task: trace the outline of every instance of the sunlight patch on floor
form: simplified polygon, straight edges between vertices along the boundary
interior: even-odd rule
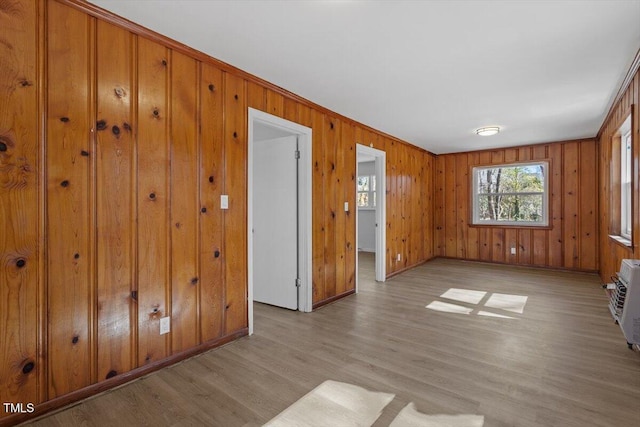
[[[294,403],[265,425],[269,427],[281,427],[296,426],[303,427],[326,426],[370,426],[376,421],[384,409],[393,399],[396,395],[379,392],[373,392],[351,384],[328,380],[321,384]]]
[[[499,293],[491,293],[484,291],[454,288],[450,288],[439,296],[446,300],[456,301],[456,304],[443,301],[434,301],[428,304],[426,308],[431,310],[449,313],[470,315],[475,314],[480,316],[509,319],[517,318],[508,314],[512,313],[523,314],[526,304],[528,300],[528,296],[520,295],[514,295]]]
[[[404,407],[390,425],[389,427],[483,427],[484,423],[484,416],[474,415],[428,415],[417,411],[413,402]]]

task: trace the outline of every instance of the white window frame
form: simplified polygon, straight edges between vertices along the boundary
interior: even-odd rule
[[[538,160],[540,161],[523,162],[478,166],[472,167],[472,217],[471,219],[472,225],[481,226],[485,225],[492,226],[527,227],[527,228],[548,227],[550,223],[549,204],[550,160]],[[529,193],[525,192],[515,193],[500,193],[504,195],[513,195],[542,194],[542,220],[538,222],[528,221],[511,221],[489,220],[482,220],[479,218],[478,185],[478,172],[482,170],[515,167],[525,167],[527,166],[543,166],[544,174],[544,178],[543,182],[544,190],[542,193]]]
[[[376,207],[374,203],[376,190],[372,188],[371,184],[375,178],[375,174],[363,174],[358,176],[358,179],[362,177],[368,177],[368,186],[369,190],[365,191],[361,191],[357,190],[356,205],[358,199],[358,195],[362,193],[367,193],[368,195],[367,199],[368,205],[366,206],[357,206],[358,209],[363,210],[375,210]],[[376,184],[377,187],[377,181]]]
[[[620,200],[621,204],[620,208],[620,236],[631,241],[632,229],[632,166],[631,131],[629,125],[629,130],[621,136],[620,177]]]

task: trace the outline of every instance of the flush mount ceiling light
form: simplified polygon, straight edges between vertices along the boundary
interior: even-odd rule
[[[491,136],[496,134],[500,132],[500,128],[498,126],[494,126],[492,127],[486,127],[480,128],[476,130],[476,134],[482,136]]]

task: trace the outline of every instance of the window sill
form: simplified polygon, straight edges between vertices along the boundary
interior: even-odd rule
[[[358,211],[374,211],[377,209],[374,207],[358,207]]]
[[[613,242],[626,248],[630,249],[633,247],[632,244],[631,240],[628,239],[624,237],[617,235],[609,235],[609,239],[613,241]]]

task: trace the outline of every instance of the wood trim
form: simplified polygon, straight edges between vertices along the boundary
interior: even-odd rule
[[[545,146],[551,144],[563,144],[577,142],[582,142],[595,141],[597,136],[589,137],[568,140],[552,141],[541,142],[539,143],[532,143],[527,145],[523,145],[504,147],[498,147],[479,150],[465,151],[448,153],[444,153],[437,155],[433,155],[436,157],[449,155],[474,154],[489,153],[493,152],[502,151],[509,149],[524,149],[542,146]],[[537,161],[535,160],[524,160],[520,162],[508,162],[511,163],[515,163],[528,162],[532,163]],[[489,167],[492,163],[482,162],[484,163],[477,165],[480,166],[484,165]]]
[[[492,265],[492,264],[505,265],[512,267],[528,269],[534,269],[552,271],[559,271],[577,273],[594,274],[598,274],[598,270],[584,269],[563,267],[534,265],[515,264],[514,263],[498,261],[492,261],[472,260],[463,258],[446,256],[437,256],[424,262],[428,262],[438,258],[456,260],[472,263]]]
[[[313,304],[312,309],[315,310],[321,307],[336,301],[352,294],[355,294],[355,289],[353,289],[334,296]]]
[[[256,83],[276,93],[333,117],[335,117],[343,123],[347,123],[367,129],[402,144],[433,154],[421,147],[417,146],[335,112],[263,79],[236,67],[156,32],[83,0],[55,0],[92,16],[118,26],[140,36],[162,44],[171,49],[182,53],[192,58],[212,65],[224,71],[251,82]]]
[[[244,336],[248,336],[248,328],[244,328],[215,340],[204,343],[166,358],[132,370],[103,381],[55,398],[35,406],[35,411],[31,413],[11,415],[0,419],[0,427],[7,427],[28,420],[33,421],[38,418],[72,403],[76,404],[82,400],[96,395],[144,376],[158,370],[169,366],[199,354],[223,345]]]
[[[428,259],[427,259],[417,263],[410,266],[405,267],[399,270],[397,270],[388,274],[387,273],[386,279],[389,279],[399,274],[412,269],[421,265],[437,257],[433,257]]]
[[[640,49],[638,49],[633,60],[617,93],[610,105],[608,111],[596,136],[597,139],[600,139],[606,127],[614,112],[616,105],[618,104],[633,81],[637,72],[640,70]]]

